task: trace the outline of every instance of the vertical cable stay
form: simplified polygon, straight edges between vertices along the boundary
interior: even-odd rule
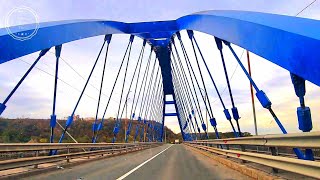
[[[150,129],[149,133],[148,131],[148,136],[149,142],[151,138],[150,135],[150,131],[151,131],[152,134],[152,126],[154,119],[155,121],[153,114],[153,107],[155,106],[155,102],[156,96],[155,96],[158,90],[160,82],[159,83],[158,78],[160,78],[160,76],[158,76],[158,75],[161,70],[160,71],[160,66],[158,66],[157,71],[154,82],[153,90],[150,92],[152,96],[151,95],[151,100],[148,102],[152,104],[150,105],[149,106],[148,112],[146,116],[148,119],[149,117],[149,123],[147,127],[147,128]]]
[[[142,130],[140,136],[140,141],[145,141],[144,137],[146,130],[146,126],[149,121],[146,116],[147,111],[149,103],[150,97],[150,91],[151,85],[153,82],[154,71],[156,66],[157,59],[156,57],[151,71],[150,77],[148,83],[147,90],[143,93],[147,93],[144,95],[143,101],[142,108],[140,108],[140,112],[139,113],[140,117],[143,117]],[[158,71],[157,72],[158,74]]]
[[[151,83],[153,76],[156,63],[157,59],[158,58],[155,58],[152,68],[150,72],[151,72],[150,77],[148,82],[148,79],[146,79],[143,89],[142,97],[140,105],[139,116],[141,118],[145,118],[143,117],[142,117],[145,107],[146,102],[148,97],[146,93],[148,93],[149,89],[150,89]],[[150,73],[147,73],[147,77],[149,74]],[[147,86],[147,90],[146,88]]]
[[[178,96],[177,98],[174,94],[173,98],[174,96],[174,101],[178,102],[176,103],[175,102],[175,107],[178,117],[178,119],[182,119],[181,120],[185,118],[179,114],[181,113],[178,111],[182,111],[180,109],[180,105],[178,103],[179,103],[178,100],[179,102]],[[186,137],[187,134],[185,133],[184,132],[183,130],[186,125],[182,126],[181,122],[179,121],[180,128],[182,132],[183,137],[185,140],[190,138],[188,137],[190,136]],[[177,53],[177,57],[180,59],[178,59],[180,62],[178,63],[181,63],[180,56],[179,58],[179,54],[175,45],[173,38],[172,37],[171,42],[174,46]],[[170,51],[170,46],[169,49]],[[174,58],[173,60],[175,60]],[[175,89],[174,90],[175,92]]]
[[[120,115],[119,118],[119,122],[122,118],[123,114],[126,107],[128,98],[131,91],[130,91],[135,77],[137,69],[140,63],[140,68],[141,67],[142,62],[143,54],[145,48],[145,44],[146,44],[144,40],[143,45],[140,52],[136,66],[135,66],[132,78],[130,82],[130,84],[125,98],[125,102]],[[140,69],[139,67],[139,71]],[[118,117],[117,118],[118,120]]]
[[[201,124],[202,123],[204,122],[203,119],[202,114],[199,103],[197,96],[196,95],[196,99],[194,96],[191,90],[190,83],[189,83],[187,78],[186,77],[182,64],[180,64],[181,70],[181,72],[179,68],[179,67],[176,62],[176,59],[174,55],[173,50],[172,52],[173,64],[173,68],[175,66],[176,71],[176,75],[177,73],[179,77],[181,77],[184,87],[184,88],[187,93],[188,99],[191,106],[192,106],[191,98],[190,99],[190,94],[191,94],[193,102],[195,105],[197,113],[200,119]],[[191,107],[191,113],[195,119],[196,125],[197,125],[198,133],[200,134],[201,132],[199,127],[198,124],[195,113],[194,114],[194,109],[195,108]],[[179,54],[177,54],[177,57],[178,59],[179,57],[179,63],[181,63],[179,56]],[[197,104],[195,100],[195,98],[197,101]],[[185,86],[189,85],[188,86],[188,87]],[[173,44],[173,41],[172,42]],[[176,52],[177,53],[177,50]]]
[[[159,106],[160,102],[159,101],[160,94],[161,88],[160,90],[161,84],[161,73],[159,73],[158,82],[156,90],[153,97],[154,97],[152,104],[153,105],[151,109],[152,114],[153,115],[149,118],[153,120],[151,126],[151,141],[154,141],[154,137],[157,129],[158,118],[158,114],[157,109],[161,108]],[[160,66],[159,67],[160,69]]]
[[[128,137],[131,131],[132,123],[132,121],[135,116],[134,112],[133,111],[134,105],[136,101],[135,102],[136,98],[136,94],[139,81],[140,74],[142,65],[144,52],[145,48],[146,40],[144,40],[143,43],[143,48],[142,48],[139,56],[139,60],[140,58],[141,60],[138,70],[138,74],[136,80],[134,89],[134,93],[131,107],[129,123],[128,124],[127,131],[125,137],[125,141],[127,144],[128,140]],[[151,51],[152,53],[152,48]],[[131,85],[130,86],[131,88]]]
[[[160,74],[160,78],[159,81],[160,85],[158,93],[157,100],[158,104],[156,109],[157,117],[158,120],[156,124],[157,126],[155,128],[156,133],[156,137],[155,137],[157,141],[161,142],[162,141],[161,137],[162,129],[161,131],[162,123],[161,125],[162,121],[162,114],[163,114],[162,112],[163,108],[162,110],[163,102],[163,93],[162,78],[162,74]]]
[[[140,142],[142,139],[142,135],[144,132],[144,124],[146,124],[145,118],[143,121],[141,116],[142,116],[146,101],[146,97],[147,98],[145,93],[148,92],[149,87],[148,85],[147,92],[146,90],[145,92],[148,80],[147,77],[148,77],[150,68],[148,66],[148,68],[145,81],[143,85],[142,83],[143,88],[142,99],[141,98],[140,109],[138,115],[138,122],[141,122],[142,127],[141,128],[142,130],[140,134]],[[151,73],[149,81],[149,85],[150,84],[152,76],[153,76],[154,70],[156,64],[157,58],[155,57],[154,63],[152,69],[151,68]],[[140,128],[138,127],[137,131],[136,129],[136,134],[135,139],[137,136]],[[151,57],[151,53],[149,57],[150,59]],[[140,92],[139,93],[140,95]]]
[[[60,144],[63,140],[66,132],[71,125],[72,124],[75,112],[76,111],[79,104],[86,88],[95,68],[98,61],[100,57],[102,51],[105,45],[107,39],[105,37],[102,46],[96,59],[94,64],[88,77],[86,82],[80,95],[73,110],[71,114],[68,118],[66,122],[65,129],[63,131],[59,140],[59,142]],[[56,154],[57,152],[57,150],[55,150],[53,154]]]
[[[52,115],[50,117],[50,143],[53,143],[54,141],[54,131],[56,124],[56,112],[55,114],[56,108],[56,100],[57,92],[58,74],[59,64],[59,60],[61,53],[62,45],[60,45],[55,47],[56,65],[55,74],[54,87],[53,100]],[[51,150],[50,149],[49,155],[52,155],[53,151]]]
[[[182,125],[180,119],[181,121],[181,115],[180,117],[179,109],[177,104],[177,96],[176,98],[175,93],[172,94],[173,98],[173,99],[176,103],[174,103],[176,113],[177,113],[178,120],[179,124],[183,139],[186,140],[185,133],[182,128]]]
[[[179,32],[176,33],[178,38],[184,55],[186,61],[187,67],[191,78],[192,80],[192,76],[195,80],[199,91],[200,91],[200,86],[195,74],[195,73],[190,62],[189,58],[185,49],[183,43],[181,39],[181,36]],[[203,96],[201,96],[203,100],[205,105],[208,112],[210,112],[209,115],[210,115],[210,119],[212,119],[212,123],[213,122],[215,123],[214,126],[213,125],[217,138],[219,137],[218,131],[216,127],[216,123],[215,118],[213,116],[208,106],[206,101]],[[206,126],[203,122],[202,127],[203,129],[206,133]]]
[[[153,81],[155,66],[156,68],[156,60],[155,60],[152,70],[148,84],[146,93],[147,93],[145,97],[145,103],[143,105],[142,112],[141,110],[141,115],[144,119],[145,121],[147,113],[147,112],[149,108],[149,102],[151,98],[150,94],[150,90],[152,90],[149,88],[155,89],[154,88],[154,86],[150,86],[155,82]],[[159,70],[160,69],[157,69],[156,74],[158,74]]]
[[[184,114],[183,118],[185,121],[185,125],[183,127],[184,130],[189,124],[188,123],[188,118],[186,121],[187,114],[186,116],[186,112],[188,112],[185,108],[184,106],[181,106],[180,101],[183,101],[181,97],[180,96],[181,91],[179,89],[181,88],[181,84],[180,86],[179,81],[174,68],[172,64],[171,63],[172,71],[173,83],[175,92],[177,97],[177,101],[179,101],[178,104],[179,108],[182,108],[183,116]]]
[[[112,144],[113,143],[116,141],[116,137],[119,131],[120,123],[120,119],[118,119],[122,117],[119,117],[120,110],[121,106],[122,103],[121,103],[124,90],[124,88],[126,80],[127,72],[129,64],[131,52],[133,40],[134,40],[134,35],[131,35],[130,38],[130,45],[128,55],[127,61],[125,69],[124,77],[122,86],[120,98],[119,103],[116,119],[116,120],[113,132],[114,136],[112,140]]]
[[[150,124],[152,121],[151,117],[150,116],[151,111],[152,101],[154,97],[155,96],[152,96],[154,93],[156,87],[157,79],[159,71],[160,68],[157,68],[157,70],[156,75],[154,81],[152,78],[153,85],[151,91],[147,91],[149,92],[148,101],[147,99],[146,109],[144,115],[144,119],[148,120],[147,121],[146,134],[147,137],[148,130],[150,126]]]
[[[223,101],[220,93],[215,82],[209,69],[205,60],[198,44],[193,34],[192,38],[194,41],[198,50],[198,51],[200,54],[202,58],[201,58],[205,66],[208,73],[213,84],[215,89],[220,101],[222,106],[223,106],[223,109],[226,109],[225,105]]]
[[[287,132],[286,130],[276,115],[271,107],[272,103],[271,102],[267,96],[263,91],[259,89],[255,82],[253,80],[248,72],[235,52],[231,46],[230,42],[223,40],[223,42],[229,49],[232,53],[238,63],[252,85],[256,91],[256,96],[259,101],[264,108],[268,109],[270,113],[276,122],[283,134],[287,134]],[[292,148],[299,159],[304,159],[304,155],[301,150],[297,148]]]
[[[185,133],[183,135],[183,136],[185,140],[193,140],[189,136],[188,132],[190,132],[190,129],[188,129],[186,130],[187,127],[190,128],[187,123],[187,121],[186,121],[184,112],[181,107],[180,100],[179,96],[178,98],[178,92],[177,94],[176,88],[174,88],[175,100],[177,108],[176,111],[179,112],[181,121],[180,124],[181,122],[180,129],[181,127],[181,132]],[[183,116],[181,116],[181,111],[183,114]],[[182,124],[183,122],[184,124],[184,125]],[[173,80],[174,82],[174,79]],[[184,131],[185,130],[187,131]]]
[[[184,108],[181,103],[180,96],[178,92],[178,91],[177,87],[178,88],[176,84],[177,84],[176,81],[176,77],[173,76],[174,90],[175,95],[176,93],[176,101],[178,109],[179,113],[180,111],[180,116],[181,114],[183,115],[179,117],[181,118],[182,121],[183,119],[184,126],[182,123],[183,127],[182,125],[182,132],[184,129],[185,131],[188,126],[189,129],[188,129],[190,133],[190,126],[189,125],[191,124],[188,124],[188,120],[186,118],[186,113],[185,115],[186,111],[185,112]]]
[[[101,81],[100,86],[98,99],[96,113],[95,117],[95,121],[94,121],[92,129],[93,129],[92,142],[93,144],[95,137],[96,133],[98,126],[97,127],[98,116],[100,104],[101,97],[103,84],[104,80],[105,69],[106,67],[107,57],[109,49],[111,39],[112,35],[106,35],[105,38],[106,38],[107,46],[106,51],[105,58],[102,71]]]
[[[132,121],[135,117],[136,110],[139,100],[141,91],[144,86],[145,88],[144,84],[146,83],[148,74],[149,70],[150,64],[153,48],[151,46],[150,53],[148,59],[148,60],[144,74],[140,86],[137,99],[132,105],[131,112],[132,115],[130,121],[132,124]],[[140,124],[139,126],[139,124],[141,121],[141,117],[138,117],[138,122],[136,126],[134,138],[134,140],[135,142],[139,131]],[[134,98],[135,101],[136,92],[138,84],[139,75],[140,73],[139,72],[136,85],[135,89]]]
[[[194,44],[192,40],[193,36],[193,31],[187,31],[189,38],[191,42],[195,58],[198,69],[200,76],[200,78],[202,82],[202,84],[204,88],[204,92],[205,100],[203,101],[209,101],[207,102],[209,107],[210,113],[207,114],[210,114],[211,112],[211,116],[210,121],[216,121],[213,119],[215,119],[213,115],[212,109],[209,98],[206,87],[203,77],[199,63],[197,54],[195,49]],[[189,64],[191,65],[190,62]]]
[[[183,97],[183,95],[181,91],[181,86],[176,77],[175,80],[177,85],[175,86],[177,87],[176,92],[179,97],[179,103],[181,107],[183,112],[184,112],[184,115],[185,121],[188,126],[189,130],[192,134],[193,135],[192,138],[196,140],[197,139],[197,135],[196,130],[193,123],[191,118],[189,117],[187,113],[188,111],[185,105],[186,104],[188,103],[185,101],[185,97]]]
[[[183,83],[179,83],[182,82],[177,74],[176,70],[173,64],[173,62],[171,65],[173,74],[175,78],[175,82],[177,85],[175,86],[177,89],[179,96],[185,96],[180,98],[183,102],[182,101],[183,106],[185,103],[189,108],[184,107],[185,111],[185,113],[188,112],[190,113],[192,111],[192,107],[191,106],[186,99],[186,91],[184,90]],[[193,128],[195,135],[195,137],[197,136],[197,132],[195,127],[192,121],[192,119],[191,114],[185,114],[188,123],[189,122],[191,121],[191,124]],[[199,128],[197,122],[196,123],[199,130]],[[196,121],[196,119],[194,120]]]
[[[145,110],[144,117],[147,118],[148,118],[148,116],[150,112],[150,103],[152,102],[153,96],[152,96],[154,92],[156,85],[155,85],[157,81],[157,78],[159,71],[160,68],[157,68],[156,75],[154,79],[150,79],[153,85],[152,87],[150,86],[150,88],[147,89],[149,89],[147,92],[149,92],[147,97],[146,109]],[[150,90],[152,91],[149,91],[150,89],[151,88],[153,88]],[[148,84],[150,85],[151,85],[152,84]]]
[[[153,110],[155,105],[156,105],[154,99],[155,101],[155,96],[157,92],[156,92],[158,87],[158,83],[156,81],[155,83],[155,89],[152,93],[152,98],[150,104],[151,102],[147,115],[147,119],[149,119],[149,122],[147,126],[146,136],[149,142],[153,141],[152,140],[152,130],[155,119],[154,118],[154,114]]]
[[[236,137],[241,136],[240,126],[239,125],[238,120],[240,119],[237,108],[235,106],[233,97],[230,83],[227,70],[226,67],[224,58],[222,49],[223,49],[222,41],[218,38],[215,37],[216,44],[218,49],[219,50],[222,62],[225,76],[229,93],[230,98],[232,106],[232,111],[233,117],[235,120],[236,121],[239,133],[238,135],[236,131],[237,130],[235,130],[231,120],[231,117],[228,111],[228,109],[224,110],[226,118],[228,119],[232,127],[234,133]]]
[[[159,138],[162,143],[164,138],[162,137],[164,136],[166,132],[164,131],[166,131],[164,123],[165,123],[165,119],[166,105],[165,100],[166,102],[166,97],[164,93],[164,91],[163,78],[162,81],[161,85],[162,91],[162,102],[161,100],[162,105],[161,120],[162,121],[161,125],[160,136]],[[166,138],[166,136],[164,137]],[[164,140],[166,141],[166,139]]]
[[[130,45],[131,44],[130,40],[127,46],[125,52],[119,68],[116,78],[113,84],[113,86],[111,90],[110,95],[107,102],[103,115],[99,124],[97,128],[97,131],[93,142],[94,144],[97,140],[99,131],[102,130],[104,121],[104,118],[106,114],[110,101],[112,96],[119,77],[120,72],[122,68],[124,61]]]
[[[188,129],[190,132],[190,124],[188,123],[188,119],[185,117],[187,117],[185,107],[183,105],[179,90],[177,79],[177,78],[174,73],[172,73],[174,89],[174,92],[176,96],[176,101],[178,109],[179,112],[181,116],[180,116],[183,121],[184,125],[182,123],[183,127],[182,125],[182,130],[186,130],[187,126],[189,129]]]
[[[183,76],[182,76],[185,82],[188,86],[189,87],[185,89],[189,89],[190,93],[192,96],[192,98],[196,107],[197,112],[201,122],[203,125],[204,121],[203,118],[199,101],[196,91],[194,83],[192,77],[189,70],[188,73],[189,71],[189,76],[192,84],[193,92],[192,94],[192,92],[189,81],[184,70],[181,59],[180,58],[179,54],[177,50],[177,48],[174,42],[174,39],[172,39],[172,43],[174,47],[177,57],[177,59],[179,63],[179,66],[176,62],[176,58],[175,60],[174,55],[172,52],[173,58],[174,61],[173,61],[177,68],[180,67],[181,67],[181,71]],[[192,111],[193,116],[195,117],[194,111]],[[194,92],[194,96],[193,94]],[[196,103],[195,101],[196,99]],[[187,67],[188,69],[188,66]]]
[[[133,112],[132,116],[135,117],[135,114],[140,97],[141,93],[142,90],[142,97],[140,105],[140,109],[141,108],[143,99],[144,97],[145,89],[147,82],[147,78],[149,74],[150,65],[152,53],[152,47],[148,58],[148,60],[147,65],[145,70],[144,73],[141,84],[140,85],[140,86],[137,99],[136,104],[134,106]],[[139,113],[138,116],[140,115]],[[140,118],[141,120],[141,117]]]

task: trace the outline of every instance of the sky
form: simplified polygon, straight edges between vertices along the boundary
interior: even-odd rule
[[[35,2],[31,0],[0,0],[0,28],[5,27],[6,18],[12,9],[19,7],[27,7],[32,9],[36,14],[40,22],[76,19],[98,19],[131,22],[170,20],[199,11],[212,10],[241,10],[262,12],[294,16],[314,0],[262,0],[258,1],[246,0],[219,0],[188,1],[176,0],[153,1],[139,0],[132,1],[106,0],[93,0],[89,1],[81,0],[58,0],[54,1],[42,0]],[[75,88],[73,88],[59,81],[58,87],[57,106],[57,117],[62,119],[70,115],[82,88],[88,75],[98,53],[103,41],[103,35],[91,38],[76,41],[63,45],[61,57],[73,67],[81,76],[75,73],[64,61],[60,62],[59,77]],[[22,117],[39,118],[49,118],[51,114],[54,78],[50,75],[54,74],[55,60],[52,49],[37,65],[37,69],[33,70],[7,104],[7,109],[1,116],[12,118]],[[273,104],[273,109],[289,132],[299,132],[296,114],[296,109],[300,104],[294,92],[288,71],[254,54],[250,54],[251,58],[252,75],[258,86],[265,91]],[[249,83],[230,52],[225,50],[226,62],[231,81],[235,102],[241,116],[240,124],[243,131],[254,133],[253,120],[249,87]],[[196,31],[195,36],[201,48],[207,63],[212,70],[213,75],[224,100],[229,110],[231,106],[221,62],[213,37]],[[12,89],[36,58],[39,53],[34,53],[0,65],[0,101],[4,100]],[[109,52],[102,99],[102,108],[105,105],[130,35],[115,35],[112,39]],[[88,87],[76,113],[83,117],[94,117],[97,101],[99,84],[103,62],[100,60]],[[213,112],[218,124],[218,129],[223,132],[231,131],[230,125],[224,117],[223,110],[211,83],[208,74],[204,72],[204,77],[209,94],[209,98],[213,108]],[[318,112],[320,105],[317,98],[320,94],[319,87],[307,81],[306,105],[311,108],[314,130],[320,130],[319,116]],[[258,130],[259,134],[274,134],[281,133],[268,111],[262,108],[256,99]],[[320,1],[317,1],[301,13],[298,17],[320,19]],[[107,112],[107,117],[116,115],[121,90],[120,81],[117,85],[115,95],[111,100],[112,105]],[[133,43],[132,58],[137,59],[143,41],[137,37]],[[166,118],[165,124],[176,132],[180,131],[176,118]],[[186,32],[182,31],[182,37],[188,52],[192,52],[190,42],[187,38]],[[241,57],[243,50],[235,45],[236,53]],[[244,54],[240,60],[246,65],[246,57]],[[133,74],[133,68],[129,68],[128,76]],[[167,107],[168,111],[173,111],[173,107]],[[150,48],[148,46],[145,56],[149,53]],[[206,108],[202,104],[203,114]],[[191,61],[195,67],[195,60]],[[213,131],[211,126],[208,131]],[[193,57],[192,53],[188,54]]]

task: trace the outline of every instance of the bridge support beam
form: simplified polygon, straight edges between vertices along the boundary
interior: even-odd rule
[[[161,138],[163,141],[164,124],[166,115],[165,111],[166,107],[165,109],[166,104],[174,104],[176,113],[175,116],[177,117],[179,124],[180,129],[183,137],[183,139],[185,139],[180,116],[176,102],[176,98],[174,93],[171,69],[171,58],[169,48],[170,43],[170,38],[169,38],[165,40],[160,40],[156,42],[158,44],[154,44],[154,50],[156,53],[159,63],[161,69],[163,85],[164,98],[163,99],[164,102],[163,109],[162,132]],[[173,97],[173,101],[166,101],[166,95],[172,95]]]

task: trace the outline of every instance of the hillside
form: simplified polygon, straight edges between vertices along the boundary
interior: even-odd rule
[[[50,130],[49,123],[50,119],[10,119],[0,118],[0,143],[40,142],[49,142]],[[73,123],[70,129],[68,130],[73,137],[79,142],[91,142],[92,132],[92,125],[93,121],[77,120],[73,122]],[[112,131],[114,127],[115,122],[113,118],[105,119],[103,130],[99,134],[98,142],[111,142],[113,135]],[[179,138],[179,135],[175,134],[168,128],[166,128],[167,141],[171,142]],[[124,142],[124,121],[121,122],[120,130],[117,137],[117,142]],[[62,130],[57,123],[54,137],[56,143],[60,137]],[[135,128],[137,121],[133,121],[131,134],[128,141],[133,141],[133,137],[135,132]],[[65,135],[65,140],[62,142],[74,142],[68,135]],[[65,124],[65,120],[57,120],[63,127]]]

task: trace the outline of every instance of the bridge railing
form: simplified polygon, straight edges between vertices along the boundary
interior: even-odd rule
[[[309,132],[307,133],[300,133],[280,135],[268,135],[236,138],[205,140],[183,142],[187,145],[201,150],[207,151],[211,153],[217,154],[237,159],[242,160],[243,163],[247,162],[251,162],[267,166],[272,168],[275,173],[280,169],[283,170],[311,177],[320,178],[320,162],[316,157],[314,161],[308,161],[300,159],[295,158],[293,153],[291,157],[290,154],[278,154],[278,148],[287,148],[291,149],[295,148],[308,149],[320,149],[320,132]],[[248,147],[255,148],[264,147],[267,151],[254,151],[251,149],[245,149]],[[270,153],[266,153],[269,149]],[[239,146],[238,149],[234,147]]]
[[[0,171],[5,170],[29,166],[33,166],[36,168],[41,164],[57,162],[62,161],[70,162],[71,159],[87,157],[94,156],[113,156],[127,153],[149,148],[155,147],[161,145],[161,143],[153,142],[147,142],[145,143],[29,143],[25,144],[21,143],[16,143],[0,144]],[[50,151],[54,151],[59,149],[59,155],[50,155]]]
[[[251,145],[259,146],[274,147],[290,147],[313,148],[320,148],[320,132],[307,132],[305,133],[298,133],[274,135],[266,135],[254,136],[238,138],[216,139],[205,140],[201,140],[189,142],[187,143],[196,144],[200,144],[205,145],[203,144],[212,145]]]

